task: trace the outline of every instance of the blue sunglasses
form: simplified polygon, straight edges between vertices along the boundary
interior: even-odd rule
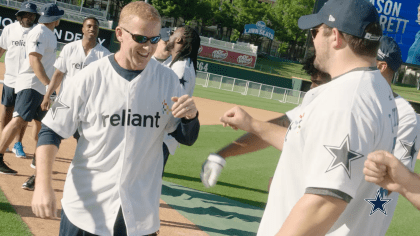
[[[141,35],[134,34],[125,29],[126,28],[120,27],[124,30],[131,35],[134,41],[138,43],[145,43],[150,40],[151,45],[152,44],[156,44],[160,41],[161,37],[160,35],[152,37],[148,37]]]

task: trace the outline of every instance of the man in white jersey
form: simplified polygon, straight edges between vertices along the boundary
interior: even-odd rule
[[[42,101],[41,108],[45,111],[49,109],[51,104],[51,100],[50,97],[60,84],[60,93],[66,88],[65,83],[71,83],[71,78],[79,71],[93,62],[110,54],[109,50],[104,47],[97,42],[97,38],[99,31],[99,23],[97,19],[93,17],[88,17],[84,19],[82,29],[83,39],[66,44],[61,51],[60,55],[54,63],[54,67],[57,68],[53,75],[50,83]],[[23,189],[33,191],[35,184],[35,175],[31,175],[22,186]],[[78,133],[76,132],[74,136],[78,140]],[[35,166],[37,162],[33,161],[32,165]]]
[[[223,159],[234,156],[237,156],[261,150],[271,146],[266,142],[257,136],[251,133],[247,133],[228,145],[219,150],[215,153],[211,153],[203,165],[200,176],[203,183],[206,187],[213,187],[217,182],[218,177],[226,163]],[[315,68],[313,64],[315,59],[315,54],[307,58],[303,63],[303,69],[307,74],[311,76],[311,82],[310,90],[331,81],[330,75]],[[300,105],[288,111],[282,116],[273,119],[268,122],[287,128],[299,114]]]
[[[0,58],[6,51],[5,58],[5,71],[3,83],[2,100],[3,109],[1,117],[2,123],[1,121],[2,131],[12,118],[16,98],[15,89],[15,85],[19,70],[25,58],[25,43],[28,32],[33,28],[37,13],[37,7],[35,4],[27,2],[23,2],[20,9],[16,14],[17,19],[18,21],[9,25],[4,28],[0,37]],[[26,158],[26,154],[23,150],[22,144],[22,140],[26,127],[25,125],[21,130],[17,132],[16,139],[16,143],[14,144],[13,151],[16,155],[18,157]],[[4,162],[2,158],[0,161],[0,173],[8,174],[11,173],[10,169]]]
[[[163,134],[175,131],[179,125],[184,126],[186,131],[198,121],[197,112],[193,99],[184,94],[176,75],[172,70],[151,59],[160,38],[161,19],[157,10],[145,2],[138,1],[127,4],[122,10],[116,32],[116,38],[121,44],[120,50],[116,53],[92,63],[75,75],[57,99],[43,120],[43,126],[39,135],[37,154],[36,183],[32,203],[33,212],[39,217],[48,218],[56,216],[55,196],[51,180],[53,162],[57,153],[60,140],[72,136],[77,129],[80,135],[74,158],[69,168],[64,188],[60,229],[60,235],[155,235],[159,227],[159,201],[162,183],[163,154],[162,150]]]
[[[160,31],[161,39],[158,44],[156,51],[153,56],[152,58],[156,60],[165,65],[169,65],[169,64],[172,60],[171,56],[171,52],[165,49],[169,40],[171,33],[171,29],[169,28],[162,28]]]
[[[2,159],[5,151],[8,146],[17,132],[29,122],[33,120],[39,123],[45,114],[40,107],[47,86],[54,71],[53,65],[55,61],[57,41],[54,32],[54,28],[59,25],[60,19],[64,14],[64,11],[58,9],[55,4],[44,4],[40,10],[41,17],[39,19],[39,24],[32,29],[28,34],[25,45],[25,59],[19,71],[18,80],[15,86],[16,100],[13,114],[13,118],[3,130],[0,139],[0,159]],[[10,169],[9,173],[16,174],[16,171]]]
[[[398,122],[399,120],[397,137],[394,154],[401,162],[401,163],[411,171],[414,171],[415,164],[420,145],[420,124],[416,113],[408,101],[394,92],[394,96],[398,111]],[[382,36],[377,56],[377,66],[390,86],[395,74],[403,63],[399,46],[394,40],[395,39],[386,36]],[[398,192],[392,192],[388,196],[386,188],[381,191],[387,195],[387,198],[392,199],[387,205],[387,213],[389,217],[384,218],[386,222],[383,227],[381,235],[385,235],[390,223],[397,204],[397,201],[399,196]]]
[[[364,181],[363,165],[368,154],[377,150],[394,151],[398,125],[398,114],[392,90],[376,67],[376,56],[382,31],[379,22],[379,17],[375,7],[365,0],[329,0],[317,14],[301,17],[298,22],[300,29],[311,29],[316,54],[315,65],[318,69],[331,75],[332,81],[309,91],[305,96],[298,116],[289,127],[284,142],[278,139],[284,128],[265,122],[255,120],[240,108],[236,107],[226,112],[221,120],[224,124],[256,134],[275,147],[283,150],[271,186],[267,204],[257,235],[261,236],[284,235],[380,235],[387,216],[386,205],[390,201],[381,191],[380,187]]]
[[[200,38],[198,33],[192,28],[188,26],[177,28],[170,37],[165,49],[167,51],[171,53],[169,66],[177,75],[180,83],[186,94],[192,96],[194,91],[196,75],[198,51],[200,47]],[[188,137],[166,134],[164,140],[163,148],[164,152],[164,168],[170,155],[168,154],[174,155],[177,147],[179,147],[179,143],[190,146],[194,143],[189,140],[196,140],[197,137]],[[182,134],[182,132],[178,132],[178,134]],[[166,64],[166,61],[162,63]]]

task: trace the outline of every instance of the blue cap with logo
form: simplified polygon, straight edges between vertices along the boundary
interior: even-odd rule
[[[37,13],[37,5],[34,4],[29,2],[22,2],[21,7],[17,13],[15,14],[16,16],[20,13],[22,12]]]
[[[60,10],[57,6],[57,5],[52,3],[49,3],[45,4],[41,7],[40,12],[41,17],[40,17],[38,22],[41,23],[50,23],[59,20],[64,14],[64,10]]]
[[[310,29],[324,23],[329,27],[336,28],[340,31],[360,38],[364,38],[369,40],[378,41],[382,35],[373,35],[369,33],[365,33],[365,30],[368,25],[375,22],[379,24],[379,16],[374,6],[367,0],[329,0],[320,10],[317,14],[313,14],[300,17],[298,24],[299,28],[304,29]]]
[[[169,41],[171,29],[169,28],[162,28],[160,31],[161,40],[166,41],[164,42]]]
[[[378,61],[384,61],[387,63],[388,67],[392,69],[394,72],[398,71],[399,67],[401,66],[403,62],[400,48],[393,38],[387,36],[383,36],[380,41],[380,47],[378,51],[377,58]]]

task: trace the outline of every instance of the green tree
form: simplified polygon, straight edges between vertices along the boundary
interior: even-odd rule
[[[199,5],[199,2],[194,0],[152,0],[152,4],[159,12],[162,16],[173,17],[174,17],[175,21],[176,24],[179,17],[180,18],[181,18],[185,21],[183,22],[190,21],[196,18],[196,12]]]

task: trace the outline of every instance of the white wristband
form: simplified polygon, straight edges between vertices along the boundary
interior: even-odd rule
[[[223,168],[226,164],[226,160],[222,157],[221,156],[214,153],[212,153],[208,156],[208,160],[216,163],[221,165]]]

